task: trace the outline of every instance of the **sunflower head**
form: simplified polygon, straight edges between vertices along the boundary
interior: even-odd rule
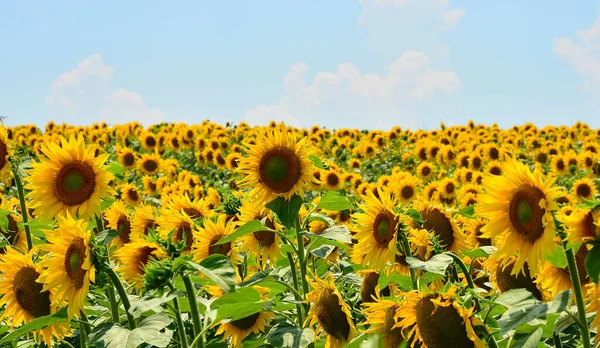
[[[0,125],[0,181],[4,181],[9,177],[11,169],[9,160],[13,153],[13,142],[9,141],[8,137],[7,132],[3,125]]]

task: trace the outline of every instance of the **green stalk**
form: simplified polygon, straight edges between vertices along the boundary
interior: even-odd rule
[[[108,290],[108,297],[110,302],[111,310],[111,316],[114,323],[120,323],[119,306],[116,299],[116,295],[114,291],[114,287],[109,285]],[[104,232],[104,226],[100,217],[96,216],[95,220],[98,232],[99,233]],[[109,254],[108,246],[105,247],[107,255]]]
[[[136,323],[134,318],[129,312],[131,305],[127,294],[118,276],[112,268],[108,268],[107,271],[108,275],[117,291],[125,309],[126,314],[128,319],[128,325],[130,330],[136,329]]]
[[[304,244],[303,237],[301,233],[301,229],[300,220],[298,216],[295,219],[295,224],[296,234],[298,246],[298,257],[300,265],[300,271],[303,291],[303,295],[302,299],[304,300],[306,295],[309,291],[308,281],[306,276],[307,274]],[[310,309],[309,303],[304,303],[303,306],[307,317]]]
[[[293,259],[293,257],[291,253],[286,253],[290,267],[291,275],[292,275],[293,287],[295,290],[295,294],[299,294],[299,286],[296,272],[295,263]],[[302,304],[301,306],[298,302],[296,305],[298,320],[299,324],[298,322],[299,327],[303,327],[304,323],[303,312]],[[302,301],[302,297],[300,295],[300,298],[296,300],[298,301]]]
[[[559,334],[555,333],[553,335],[553,340],[556,348],[561,348],[563,347],[562,342],[560,338]]]
[[[404,252],[405,257],[412,257],[412,252],[406,235],[404,231],[402,230],[398,232],[399,234]],[[415,271],[413,268],[409,268],[409,270],[411,278],[412,286],[414,290],[418,290],[418,285]]]
[[[189,303],[190,303],[190,309],[191,315],[193,322],[193,332],[194,336],[201,336],[197,341],[196,346],[198,348],[204,348],[204,341],[200,334],[202,331],[202,324],[200,318],[198,303],[196,296],[196,291],[193,283],[191,278],[189,274],[183,275],[182,273],[182,277],[184,282]]]
[[[81,315],[81,319],[79,322],[79,329],[80,347],[83,348],[87,347],[89,328],[87,316],[85,314],[84,310],[80,310]]]
[[[25,197],[23,185],[20,176],[18,172],[18,167],[14,166],[12,169],[16,185],[17,185],[17,189],[20,203],[22,219],[24,225],[26,236],[27,243],[28,247],[28,250],[31,250],[33,246],[31,233],[30,228],[28,224],[28,214]]]
[[[584,300],[583,294],[576,262],[574,253],[572,249],[566,247],[566,242],[562,242],[565,249],[567,258],[569,271],[571,278],[576,299],[580,324],[580,329],[582,337],[583,347],[586,348],[591,348],[590,341],[589,329],[587,323]]]
[[[181,312],[178,298],[176,295],[173,299],[173,301],[175,316],[178,328],[178,332],[180,340],[181,347],[184,348],[188,348],[188,344],[186,335],[185,331],[185,327],[181,316]],[[168,285],[171,290],[175,290],[175,287],[170,282]]]

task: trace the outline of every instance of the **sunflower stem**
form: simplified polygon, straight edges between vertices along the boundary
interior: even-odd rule
[[[408,239],[403,229],[398,232],[399,233],[399,237],[404,251],[404,255],[407,257],[412,257],[412,254],[408,240]],[[418,286],[416,274],[415,270],[413,268],[409,268],[413,290],[418,290]]]
[[[84,310],[79,311],[81,315],[81,319],[79,322],[79,331],[80,343],[80,347],[84,348],[87,347],[88,338],[88,334],[89,328],[87,316],[85,315]]]
[[[590,348],[590,342],[589,329],[587,323],[584,300],[583,296],[582,287],[580,282],[578,270],[574,253],[572,249],[567,247],[566,242],[562,242],[566,253],[568,264],[569,271],[571,278],[575,295],[578,312],[579,319],[580,323],[580,328],[582,337],[583,347]]]
[[[556,348],[561,348],[563,347],[562,342],[560,338],[559,334],[555,333],[553,335],[553,340]]]
[[[125,309],[126,314],[128,319],[128,325],[130,330],[136,329],[136,323],[134,318],[129,312],[131,305],[127,294],[120,280],[120,279],[116,273],[112,268],[108,267],[107,270],[108,275],[117,291]]]
[[[286,253],[290,267],[291,275],[292,275],[293,287],[295,289],[295,293],[298,293],[299,287],[296,271],[295,264],[293,257],[291,253]],[[303,309],[301,305],[298,303],[296,305],[297,310],[298,322],[299,327],[303,327],[303,312],[302,314]],[[302,301],[302,297],[301,296],[299,297],[301,298],[296,301]]]
[[[114,323],[120,323],[119,306],[118,301],[117,303],[116,297],[113,286],[109,286],[107,290],[108,297],[110,302],[111,310],[111,316]],[[96,215],[95,220],[98,233],[104,232],[104,226],[100,217]],[[108,246],[105,246],[106,252],[108,256],[109,253]]]
[[[177,324],[179,337],[180,337],[180,343],[182,348],[188,348],[188,344],[186,335],[185,331],[185,327],[182,319],[180,307],[178,298],[176,295],[173,299],[174,312]],[[167,284],[173,292],[175,288],[172,283]]]
[[[28,212],[27,210],[24,189],[21,178],[18,171],[19,171],[17,166],[14,166],[12,169],[18,193],[20,204],[22,220],[24,225],[26,236],[28,251],[32,249],[33,245],[30,227],[29,228],[28,221]]]
[[[450,256],[451,256],[454,261],[461,269],[467,281],[468,287],[472,289],[475,289],[475,287],[470,273],[467,267],[460,257],[457,255],[451,252],[447,252],[446,254]],[[479,301],[476,296],[473,298],[477,312],[481,312],[481,307]],[[457,280],[458,282],[458,275],[456,275]]]
[[[306,264],[304,244],[303,236],[301,233],[301,226],[299,216],[296,216],[295,220],[295,224],[296,234],[298,246],[298,257],[300,265],[300,271],[303,291],[303,295],[302,299],[304,300],[304,296],[309,292],[308,282],[306,278],[307,273]],[[304,303],[304,308],[306,315],[308,315],[309,309],[309,305],[306,303]]]
[[[193,332],[194,336],[200,336],[196,344],[197,348],[204,348],[204,341],[200,334],[202,331],[202,324],[200,318],[199,310],[195,287],[189,274],[183,275],[182,276],[190,305],[190,310],[193,322]],[[195,345],[191,345],[192,347]]]

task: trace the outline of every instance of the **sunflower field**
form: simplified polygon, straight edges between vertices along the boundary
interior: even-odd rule
[[[600,177],[600,132],[584,124],[539,128],[530,123],[508,129],[474,124],[415,131],[396,127],[389,131],[321,128],[297,129],[273,122],[263,127],[205,122],[195,125],[161,123],[146,128],[137,123],[109,126],[105,123],[84,127],[49,122],[43,130],[33,125],[0,128],[0,347],[226,347],[591,347],[600,344],[600,281],[600,199],[596,186]]]

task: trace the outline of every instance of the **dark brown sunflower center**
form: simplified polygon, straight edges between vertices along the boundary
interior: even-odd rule
[[[144,161],[143,166],[144,169],[149,172],[153,172],[157,170],[158,166],[158,164],[155,160],[149,159]]]
[[[338,185],[339,183],[339,177],[334,173],[329,173],[327,177],[327,181],[328,185],[333,187]]]
[[[331,336],[342,341],[347,341],[350,331],[350,326],[348,322],[348,319],[341,306],[337,295],[330,289],[324,289],[318,301],[315,305],[317,308],[317,317],[324,330]]]
[[[481,159],[478,157],[476,157],[472,159],[472,164],[474,169],[479,169],[481,166]]]
[[[119,234],[119,237],[123,243],[129,243],[130,241],[131,225],[129,219],[126,215],[121,215],[118,220],[117,223],[117,230]]]
[[[127,195],[130,200],[134,201],[138,201],[139,199],[139,195],[136,189],[131,189],[127,191]]]
[[[13,290],[17,301],[21,308],[32,316],[36,318],[48,315],[50,314],[50,304],[49,291],[42,292],[43,284],[35,282],[39,276],[38,272],[33,267],[23,267],[16,273],[13,284]]]
[[[82,287],[84,282],[84,277],[87,271],[82,268],[86,255],[86,249],[84,241],[82,237],[77,237],[72,241],[67,250],[65,254],[64,268],[68,276],[71,280],[73,285],[78,289]]]
[[[413,197],[414,195],[414,188],[411,186],[404,186],[401,191],[401,195],[403,199],[407,199],[407,200]]]
[[[362,302],[367,303],[373,302],[375,301],[373,297],[376,295],[376,288],[380,275],[378,272],[369,272],[363,279],[363,281],[361,285],[360,294]],[[386,287],[380,291],[380,296],[390,296],[390,287]]]
[[[129,152],[125,154],[124,153],[123,160],[123,164],[126,166],[131,166],[134,164],[135,158],[133,154]]]
[[[499,157],[499,151],[498,149],[494,147],[495,148],[491,148],[489,152],[490,158],[494,159],[492,160],[497,160]]]
[[[249,330],[257,321],[260,316],[260,313],[255,313],[251,315],[234,321],[231,321],[230,324],[241,330]]]
[[[564,171],[565,167],[565,164],[563,160],[561,159],[560,159],[556,162],[556,166],[559,171]]]
[[[254,238],[257,240],[260,245],[264,247],[268,247],[272,245],[275,241],[275,233],[270,231],[258,231],[253,233]]]
[[[7,215],[8,225],[8,230],[6,231],[2,228],[0,226],[0,232],[7,240],[10,245],[14,245],[15,241],[17,238],[19,230],[18,226],[18,222],[12,214]]]
[[[533,296],[539,300],[542,300],[542,296],[530,274],[529,268],[526,266],[524,266],[524,273],[519,271],[518,275],[511,275],[512,269],[513,271],[514,264],[510,264],[505,267],[501,264],[499,264],[496,271],[496,278],[498,285],[499,289],[503,292],[513,289],[523,288],[531,292]]]
[[[156,140],[153,136],[149,136],[145,138],[145,143],[147,147],[155,147],[156,145]]]
[[[55,187],[55,193],[59,201],[68,206],[80,205],[86,201],[91,197],[95,190],[96,176],[92,167],[87,163],[79,161],[75,161],[67,164],[62,167],[57,175]]]
[[[231,250],[231,243],[226,243],[215,245],[220,239],[224,237],[223,235],[220,235],[213,237],[210,242],[209,251],[209,255],[220,254],[227,256],[228,256],[228,254]]]
[[[515,193],[511,199],[509,209],[509,216],[512,225],[518,233],[526,237],[532,244],[541,237],[544,231],[543,217],[546,211],[539,206],[541,200],[545,199],[544,193],[538,188],[531,186],[523,186]]]
[[[500,167],[496,166],[494,166],[490,168],[489,172],[494,175],[501,175],[501,171]]]
[[[343,222],[347,221],[351,218],[351,214],[349,209],[345,209],[341,211],[340,210],[339,217],[340,221]]]
[[[144,247],[139,249],[138,251],[136,263],[137,267],[137,271],[139,275],[144,273],[143,268],[149,261],[150,257],[154,256],[151,254],[158,248],[147,246]]]
[[[590,186],[586,183],[581,183],[583,184],[578,185],[576,189],[576,191],[577,195],[581,197],[586,198],[590,196],[592,191]]]
[[[425,345],[430,348],[445,348],[458,347],[463,348],[470,347],[474,347],[474,343],[468,338],[466,328],[463,319],[453,306],[444,307],[439,305],[436,309],[430,297],[425,297],[418,305],[416,309],[416,321],[422,339]]]
[[[454,232],[452,224],[448,217],[436,207],[431,209],[426,209],[420,212],[424,222],[422,227],[428,231],[433,231],[438,238],[441,245],[447,248],[451,247],[454,241]]]
[[[193,238],[192,229],[190,224],[186,222],[180,224],[180,225],[176,231],[175,237],[175,241],[177,242],[185,240],[186,244],[186,246],[184,250],[188,251],[192,249],[191,248],[193,243]]]
[[[373,224],[373,236],[379,245],[379,246],[387,248],[389,244],[395,237],[395,232],[397,223],[397,219],[391,212],[387,211],[381,211],[377,216]]]
[[[268,151],[261,159],[259,169],[260,180],[275,193],[282,193],[290,191],[299,180],[301,175],[300,161],[296,154],[291,150],[287,148],[275,148]]]
[[[200,218],[203,216],[201,212],[197,209],[192,207],[185,207],[187,208],[183,208],[183,210],[190,218],[195,219]]]
[[[401,328],[399,327],[393,328],[397,323],[394,318],[395,314],[398,309],[395,305],[394,307],[386,309],[386,314],[384,322],[384,347],[398,347],[404,340]]]
[[[7,162],[7,154],[8,156],[7,146],[4,142],[0,140],[0,170],[2,170],[5,166]]]
[[[476,227],[476,239],[480,246],[492,246],[491,239],[481,237],[482,231],[481,233],[481,229],[484,225],[481,224]]]
[[[431,169],[427,166],[423,167],[421,172],[423,176],[427,176],[431,173]]]

